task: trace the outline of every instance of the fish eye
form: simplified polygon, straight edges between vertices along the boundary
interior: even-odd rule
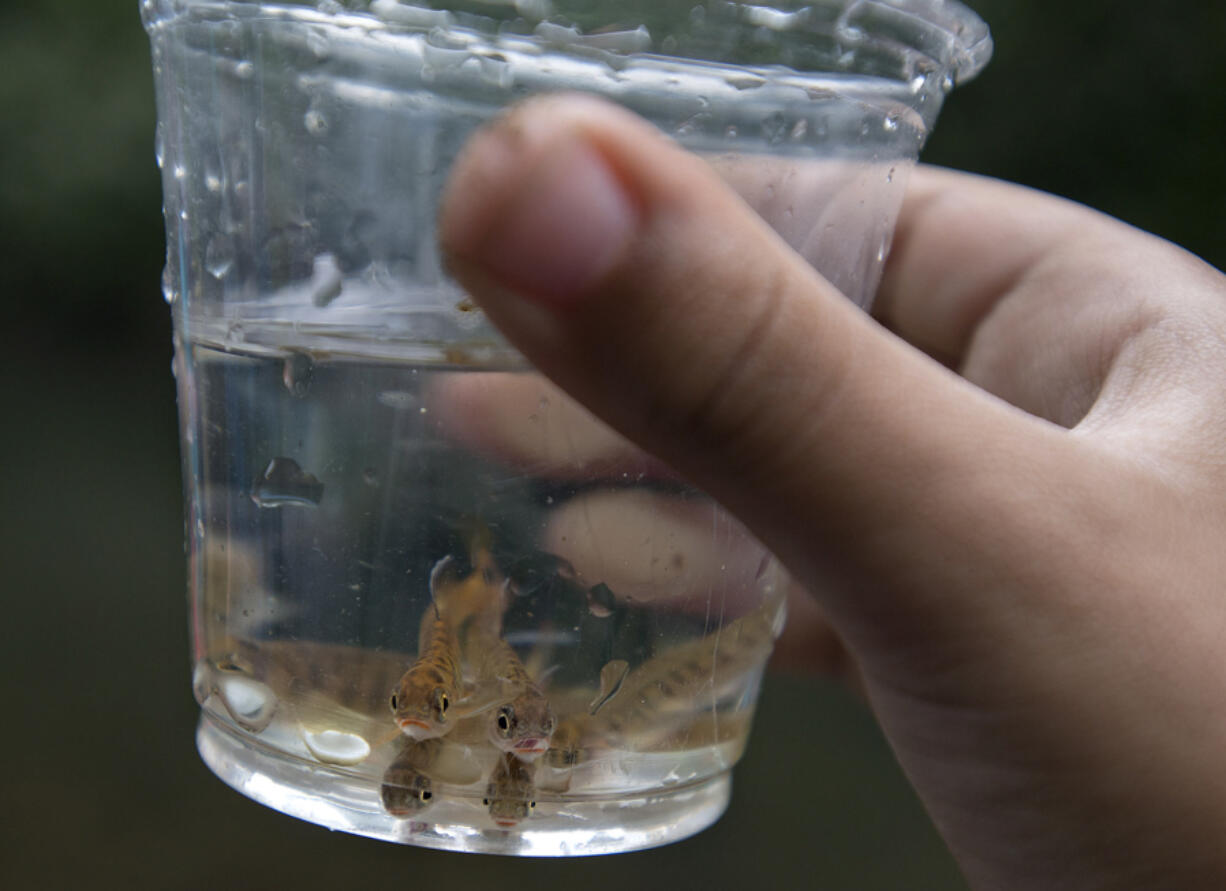
[[[529,810],[534,810],[538,803],[534,800],[528,802],[528,806]]]
[[[396,710],[398,707],[398,698],[396,693],[392,693],[390,700],[391,709]]]
[[[487,796],[486,798],[483,798],[482,802],[484,806],[489,806],[490,804],[490,800]]]
[[[419,797],[422,802],[428,802],[432,797],[432,793],[429,789],[424,789],[420,791]]]
[[[497,726],[500,731],[504,733],[509,732],[511,725],[511,719],[512,713],[509,707],[505,707],[499,711],[497,718]]]

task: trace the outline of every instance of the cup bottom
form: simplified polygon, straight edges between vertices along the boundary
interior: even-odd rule
[[[693,835],[714,823],[727,808],[731,789],[730,770],[698,782],[623,798],[593,797],[539,802],[534,815],[511,829],[496,828],[479,798],[456,797],[439,801],[411,819],[392,815],[382,807],[379,789],[358,776],[300,760],[263,745],[204,712],[197,729],[197,748],[205,764],[225,783],[243,795],[282,813],[332,829],[391,842],[454,851],[537,857],[585,856],[627,852],[663,845]]]

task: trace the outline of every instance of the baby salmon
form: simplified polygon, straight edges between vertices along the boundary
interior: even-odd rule
[[[588,714],[571,715],[558,726],[546,759],[551,767],[568,768],[586,757],[592,748],[619,745],[642,750],[672,738],[695,718],[695,710],[704,701],[714,702],[739,686],[748,673],[758,669],[766,659],[781,626],[782,612],[772,605],[743,616],[703,638],[672,647],[626,672],[623,666],[612,663],[602,671],[601,691]]]
[[[500,828],[511,828],[531,815],[537,807],[533,766],[510,753],[504,753],[498,761],[490,778],[483,803],[488,807],[491,818]]]
[[[423,616],[417,659],[404,674],[391,695],[390,705],[395,723],[409,739],[421,740],[445,735],[454,724],[448,714],[453,703],[460,698],[462,687],[459,647],[452,618],[440,596],[439,583],[442,570],[448,565],[450,558],[445,558],[433,568],[430,584],[434,607]]]
[[[546,697],[531,677],[512,647],[499,637],[482,641],[478,672],[479,683],[495,683],[504,689],[519,691],[509,701],[505,701],[492,712],[487,722],[490,741],[501,751],[529,761],[538,757],[548,749],[556,724],[555,716]]]

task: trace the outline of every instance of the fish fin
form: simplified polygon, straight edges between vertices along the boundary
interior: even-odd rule
[[[513,699],[526,689],[523,684],[515,684],[503,679],[495,679],[476,683],[469,687],[456,705],[457,715],[461,717],[470,717],[487,711]]]
[[[589,715],[594,715],[621,690],[629,671],[629,664],[626,660],[617,659],[609,661],[600,671],[600,689],[598,695],[589,705]]]
[[[544,692],[548,688],[550,680],[561,668],[561,662],[556,662],[534,675],[530,670],[529,675],[535,677],[535,681],[538,687]]]
[[[440,593],[443,586],[443,577],[447,570],[454,563],[454,559],[449,553],[435,563],[431,570],[429,578],[429,588],[436,617],[441,615],[441,602]]]

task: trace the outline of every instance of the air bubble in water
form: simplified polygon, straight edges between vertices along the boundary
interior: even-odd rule
[[[253,502],[261,508],[301,507],[314,508],[321,502],[325,486],[313,475],[305,471],[291,458],[275,457],[269,463],[261,475],[254,482],[251,495]]]
[[[181,164],[176,164],[173,169],[173,175],[176,180],[182,180],[186,178],[187,174],[187,169]]]
[[[216,279],[222,279],[229,273],[233,266],[236,258],[236,253],[232,238],[224,234],[219,234],[210,239],[206,247],[204,262],[206,271]]]
[[[206,188],[210,193],[220,193],[222,186],[222,180],[216,173],[207,173],[204,180]]]
[[[304,398],[309,393],[315,369],[314,364],[309,356],[303,353],[292,353],[283,363],[282,381],[288,391],[296,398]]]
[[[899,116],[896,114],[888,114],[883,121],[883,128],[888,132],[892,132],[897,131],[899,124]]]
[[[249,80],[254,76],[255,70],[253,62],[245,60],[236,64],[234,68],[235,75],[241,80]]]

